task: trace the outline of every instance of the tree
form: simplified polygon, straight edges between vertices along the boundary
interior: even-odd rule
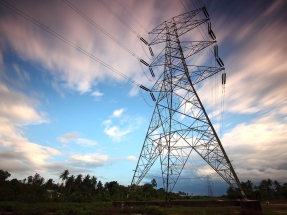
[[[155,179],[152,179],[151,182],[151,184],[153,188],[157,187],[157,183]]]
[[[11,176],[11,174],[10,173],[6,171],[0,170],[0,182],[4,182],[5,180]]]
[[[71,192],[72,187],[74,187],[75,177],[76,176],[72,175],[69,177],[68,178],[66,181],[66,186],[70,187],[69,188],[69,195]]]
[[[82,184],[82,174],[81,174],[77,175],[77,177],[75,179],[74,186],[75,184],[75,189],[76,191],[80,189]]]
[[[54,184],[53,181],[54,183],[53,179],[51,179],[47,180],[47,182],[45,184],[46,188],[49,189],[53,189]]]
[[[248,199],[256,198],[255,194],[254,193],[253,187],[254,187],[252,182],[249,180],[245,181],[247,182],[241,182],[241,184],[246,196],[247,196]]]
[[[27,182],[28,184],[32,184],[33,180],[33,176],[28,176],[27,178]]]
[[[92,176],[91,181],[92,192],[95,191],[97,183],[97,178],[94,176]]]
[[[99,181],[97,185],[97,189],[98,193],[101,193],[103,189],[103,185],[101,181]]]
[[[37,173],[36,173],[32,179],[32,184],[37,186],[41,186],[44,182],[46,180],[42,177]]]
[[[259,190],[261,191],[262,195],[263,198],[268,199],[272,198],[274,196],[273,193],[274,195],[274,190],[272,189],[273,187],[273,181],[270,179],[264,180],[266,179],[262,180],[259,186]]]
[[[65,183],[68,178],[69,173],[70,174],[68,170],[65,170],[64,172],[60,174],[59,179],[61,179],[63,183],[65,180]],[[62,193],[62,189],[61,187],[61,191]]]
[[[67,180],[68,178],[69,173],[70,175],[69,170],[66,170],[62,173],[61,174],[59,177],[59,180],[60,178],[63,182]]]
[[[90,175],[88,174],[84,177],[83,182],[83,183],[86,187],[90,187],[91,185]]]

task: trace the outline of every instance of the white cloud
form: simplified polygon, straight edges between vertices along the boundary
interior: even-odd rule
[[[98,145],[96,141],[84,138],[79,138],[80,134],[79,132],[71,132],[67,133],[56,138],[61,142],[64,143],[74,142],[79,145],[89,147]]]
[[[83,146],[95,146],[99,144],[95,141],[83,138],[78,138],[77,140],[76,138],[76,143]]]
[[[127,128],[128,129],[121,129],[117,126],[106,126],[104,130],[105,133],[115,141],[121,141],[123,137],[127,134],[131,132],[131,129]]]
[[[228,22],[218,22],[223,25],[216,27],[223,30],[219,32],[218,36],[223,42],[221,46],[221,50],[231,49],[226,59],[223,59],[225,63],[227,76],[225,96],[225,110],[233,113],[248,114],[252,114],[260,112],[277,112],[277,114],[286,114],[286,110],[287,102],[286,98],[287,92],[287,78],[286,73],[287,63],[286,58],[287,52],[282,44],[286,43],[287,30],[283,21],[279,19],[270,19],[271,16],[276,16],[280,7],[278,6],[285,3],[281,2],[274,2],[266,11],[267,15],[263,13],[250,22],[246,22],[243,26],[241,17],[239,15],[238,19],[233,19]],[[218,99],[216,106],[220,109],[221,95],[221,81],[219,76],[217,92],[213,87],[215,85],[211,82],[212,78],[205,82],[199,92],[201,98],[210,109],[214,102],[210,102],[210,96],[212,93],[213,99],[216,95]],[[227,39],[228,48],[223,46],[227,42],[223,39]],[[226,38],[222,38],[225,34]]]
[[[25,81],[30,81],[30,75],[25,71],[20,70],[19,66],[14,63],[13,65],[14,69],[15,70],[20,81],[24,82]]]
[[[8,88],[4,83],[0,82],[0,141],[0,169],[4,169],[8,171],[27,173],[33,171],[41,173],[45,171],[45,166],[52,161],[55,156],[61,155],[61,152],[54,148],[42,145],[29,141],[25,136],[22,127],[26,125],[36,124],[40,124],[48,121],[46,113],[37,111],[37,108],[40,104],[38,100],[29,97],[21,92]],[[29,80],[29,76],[22,71],[14,64],[14,68],[18,74],[18,78],[22,81]]]
[[[109,119],[102,122],[104,123],[101,124],[105,125],[109,125],[112,124],[112,120]]]
[[[61,152],[55,149],[50,147],[44,146],[31,142],[23,136],[23,131],[20,129],[15,127],[9,120],[0,117],[0,145],[2,146],[0,152],[1,153],[0,160],[0,169],[4,169],[10,171],[32,171],[43,172],[44,166],[48,164],[47,160],[53,159],[53,157],[61,154]],[[20,168],[21,166],[22,170]]]
[[[110,159],[109,158],[107,155],[93,154],[81,155],[77,154],[79,155],[72,155],[70,158],[70,159],[78,161],[86,162],[91,163],[99,163],[106,162]]]
[[[0,116],[4,117],[15,123],[20,124],[39,124],[43,123],[48,122],[48,120],[45,112],[37,112],[36,107],[39,106],[39,101],[36,100],[32,98],[28,97],[24,94],[18,91],[12,90],[8,88],[5,84],[0,82]]]
[[[60,94],[61,98],[65,98],[65,94],[64,94],[63,90],[56,81],[52,81],[51,84],[52,88],[56,90],[56,92],[58,92]]]
[[[114,122],[110,119],[103,121],[102,125],[103,123],[104,127],[105,125],[104,132],[115,141],[118,142],[122,141],[123,138],[128,134],[132,132],[138,128],[143,122],[144,120],[140,117],[131,117],[127,115],[123,117],[122,117],[119,122]],[[121,114],[126,110],[122,108],[114,111],[112,117],[117,118],[118,118],[123,115]],[[119,123],[119,125],[115,125],[113,124]],[[115,118],[114,121],[116,120]]]
[[[67,133],[58,137],[57,139],[61,142],[63,143],[67,143],[72,141],[78,138],[80,134],[79,132],[70,132],[68,133]]]
[[[120,117],[125,110],[126,109],[122,108],[114,111],[112,116],[115,117]]]
[[[121,82],[127,81],[122,77],[93,60],[84,54],[69,46],[62,41],[44,31],[37,26],[19,16],[9,15],[14,13],[5,8],[0,18],[0,32],[2,36],[0,40],[0,44],[2,49],[9,47],[15,51],[20,58],[36,63],[50,72],[56,79],[63,82],[63,86],[81,93],[90,92],[96,84],[110,80]],[[129,53],[93,26],[65,4],[60,4],[56,1],[52,1],[47,4],[27,4],[20,2],[15,3],[16,7],[24,11],[34,18],[82,48],[127,76],[138,82],[147,86],[151,86],[150,82],[140,71],[139,61]],[[76,2],[74,3],[76,7],[80,7],[83,12],[107,31],[123,44],[130,49],[141,58],[149,61],[141,46],[141,42],[133,33],[128,31],[123,24],[105,9],[98,1],[80,5]],[[161,22],[172,16],[180,14],[184,8],[174,0],[167,5],[155,8],[155,2],[137,2],[137,4],[125,2],[125,7],[131,11],[137,11],[137,17],[146,28],[150,30]],[[125,16],[126,12],[119,4],[109,1],[108,5],[112,7],[115,12]],[[149,40],[147,32],[142,28],[137,28],[137,33]],[[54,13],[52,18],[47,11],[54,11],[55,7],[66,13]],[[131,25],[138,26],[135,20],[128,18]],[[132,89],[130,93],[132,96],[137,92]],[[146,16],[146,14],[153,14],[153,16]],[[100,24],[105,22],[105,26]],[[148,48],[144,47],[148,53]]]
[[[96,90],[97,91],[94,91],[91,95],[95,97],[100,97],[104,95],[104,94]]]
[[[92,154],[87,154],[81,155],[83,154],[78,154],[70,156],[69,161],[73,163],[74,162],[80,163],[81,166],[84,166],[89,164],[94,164],[95,167],[96,166],[102,166],[104,163],[109,162],[114,162],[123,160],[132,161],[137,161],[137,158],[134,156],[128,156],[120,158],[112,158],[107,155],[105,155],[97,153],[90,153]]]
[[[127,160],[130,161],[137,161],[138,159],[134,156],[128,156],[124,158]]]
[[[269,178],[281,180],[285,178],[287,166],[287,162],[283,159],[287,157],[287,138],[285,134],[287,129],[286,120],[284,121],[276,120],[273,115],[254,120],[250,123],[243,123],[238,125],[229,132],[224,135],[222,141],[225,148],[230,159],[234,161],[233,163],[236,169],[240,174],[240,178],[247,180],[248,179],[258,179]]]

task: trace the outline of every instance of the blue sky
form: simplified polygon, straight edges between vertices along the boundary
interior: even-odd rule
[[[128,185],[131,181],[153,110],[153,103],[148,93],[140,94],[138,88],[123,78],[7,8],[1,4],[0,10],[0,169],[12,172],[12,177],[23,178],[38,173],[47,179],[52,177],[56,182],[60,173],[67,169],[73,174],[87,174],[94,175],[103,182],[115,180],[124,185]],[[224,60],[227,76],[227,81],[224,99],[224,113],[222,130],[219,126],[222,96],[219,76],[208,79],[197,88],[202,101],[217,129],[223,144],[241,180],[249,179],[255,182],[268,178],[286,182],[287,159],[287,110],[286,39],[287,35],[286,20],[287,3],[283,1],[244,1],[205,1],[211,20],[213,30],[217,38],[220,58]],[[61,1],[40,2],[36,1],[8,1],[14,6],[142,85],[152,88],[152,83],[143,72],[138,60],[92,25]],[[197,1],[179,1],[171,0],[167,3],[162,1],[117,1],[104,1],[110,7],[144,39],[151,41],[147,33],[165,20],[185,12],[188,6],[193,9],[198,5]],[[70,1],[105,30],[139,57],[150,63],[148,50],[133,33],[98,1]],[[174,189],[205,195],[207,191],[203,177],[210,175],[213,180],[215,194],[224,192],[228,186],[196,154],[192,154],[192,158],[188,162],[179,185]],[[146,182],[159,175],[159,166],[157,163],[143,182]],[[159,53],[159,48],[153,47],[155,53]],[[193,34],[200,37],[199,29]],[[143,66],[148,76],[148,70]]]

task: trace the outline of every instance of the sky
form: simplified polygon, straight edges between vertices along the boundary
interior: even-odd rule
[[[4,6],[1,1],[0,11],[0,168],[11,173],[11,178],[23,179],[37,172],[46,179],[51,178],[58,182],[60,173],[67,169],[73,174],[93,175],[103,182],[116,181],[124,186],[130,184],[154,108],[154,104],[149,94],[108,68]],[[268,178],[286,183],[287,159],[287,63],[286,58],[287,54],[286,1],[253,1],[243,0],[225,1],[203,1],[208,11],[219,49],[219,55],[224,62],[227,75],[227,81],[224,95],[218,75],[206,80],[197,88],[200,97],[218,133],[224,147],[241,181],[251,180],[255,183]],[[69,1],[94,22],[89,22],[77,13],[63,1],[20,1],[10,0],[10,4],[113,68],[136,82],[150,88],[154,85],[148,70],[135,56],[139,57],[149,63],[152,61],[148,48],[137,38],[138,34],[150,43],[152,37],[147,33],[166,20],[199,7],[198,1],[156,0],[142,1],[122,0],[101,2],[97,1]],[[228,186],[213,170],[193,152],[175,189],[199,195],[207,194],[206,181],[203,177],[210,176],[215,195],[224,194]],[[157,162],[142,182],[146,183],[155,177],[160,188],[160,165]],[[190,34],[203,37],[204,25],[193,30]],[[95,27],[95,23],[114,38],[112,39]],[[153,50],[157,55],[161,49],[154,44]],[[106,6],[112,9],[116,14],[111,13]],[[164,71],[159,69],[156,75]]]

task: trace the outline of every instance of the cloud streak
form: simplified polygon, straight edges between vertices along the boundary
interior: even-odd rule
[[[77,144],[82,146],[89,147],[98,145],[98,143],[96,141],[84,138],[79,138],[80,134],[79,132],[73,131],[75,132],[70,132],[65,134],[58,137],[57,136],[57,140],[61,142],[62,143],[66,144],[71,142],[75,142]]]
[[[118,125],[113,125],[116,123],[112,121],[114,120],[108,119],[106,120],[101,124],[105,126],[104,131],[104,133],[108,135],[112,140],[116,142],[120,142],[124,139],[126,135],[134,131],[139,128],[139,127],[143,122],[144,120],[140,117],[135,117],[127,115],[122,115],[125,110],[126,109],[122,108],[114,111],[111,117],[116,119],[120,118],[118,123]]]

